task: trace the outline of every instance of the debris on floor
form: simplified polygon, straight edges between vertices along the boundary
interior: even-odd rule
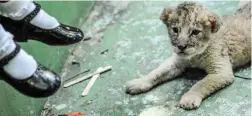
[[[77,74],[72,77],[68,78],[69,79],[63,80],[66,82],[71,80],[77,77],[82,74],[86,73],[90,71],[90,69],[87,69]]]
[[[108,65],[110,66],[107,66],[98,71],[87,75],[72,81],[67,83],[62,86],[65,87],[65,88],[73,85],[81,82],[88,79],[97,74],[103,73],[108,71],[112,69],[112,66]]]
[[[82,94],[83,97],[87,96],[91,88],[100,75],[100,73],[99,73],[95,75],[94,75],[89,82],[85,88]],[[96,72],[98,72],[102,71],[103,68],[101,67],[99,67]]]
[[[55,107],[56,110],[61,110],[67,107],[67,105],[65,104],[61,104]]]
[[[102,51],[101,54],[103,54],[109,51],[107,48],[106,50]]]
[[[62,114],[57,116],[83,116],[85,115],[79,112],[73,112],[75,113],[67,114]]]
[[[48,100],[45,104],[43,109],[41,113],[40,112],[40,116],[54,116],[54,112],[53,114],[52,109],[55,107],[53,106],[52,105],[48,103]]]
[[[72,61],[72,65],[80,65],[80,63],[78,61],[74,60]]]

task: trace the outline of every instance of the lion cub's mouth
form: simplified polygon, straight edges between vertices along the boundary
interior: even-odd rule
[[[179,54],[177,55],[185,56],[189,55],[183,51],[181,51],[177,53]]]
[[[186,50],[177,52],[177,55],[181,57],[187,58],[192,56],[194,54],[189,52],[188,54],[188,51],[184,51]]]

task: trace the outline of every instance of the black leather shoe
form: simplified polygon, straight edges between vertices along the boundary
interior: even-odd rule
[[[3,68],[0,68],[0,74],[2,79],[13,87],[21,93],[27,96],[33,97],[36,98],[48,97],[52,95],[60,88],[61,84],[61,80],[59,76],[56,73],[41,65],[38,65],[37,69],[32,76],[31,76],[26,79],[22,80],[18,80],[13,78],[4,71]],[[7,64],[8,64],[8,61],[15,57],[20,50],[20,47],[17,45],[16,49],[12,53],[0,60],[0,66],[2,67]]]
[[[0,16],[0,21],[4,28],[11,33],[15,35],[14,40],[18,42],[26,42],[29,40],[34,40],[42,42],[49,45],[67,45],[74,44],[79,42],[84,38],[84,34],[83,33],[80,29],[70,26],[62,24],[61,23],[58,27],[50,29],[43,29],[34,25],[33,25],[29,22],[37,15],[40,10],[40,5],[34,2],[34,3],[36,6],[35,10],[33,11],[23,19],[21,20],[13,20],[9,18],[2,16]]]

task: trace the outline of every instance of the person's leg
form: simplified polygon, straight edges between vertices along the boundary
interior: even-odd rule
[[[8,62],[9,63],[4,66],[3,65],[3,70],[13,78],[16,79],[25,79],[31,76],[35,71],[37,67],[37,64],[33,57],[29,55],[23,50],[21,49],[19,53],[17,53],[16,57],[15,57]],[[0,27],[0,59],[1,59],[8,55],[15,50],[16,46],[16,45],[13,40],[13,35],[8,32],[4,30],[4,29],[1,24]],[[22,69],[24,70],[21,70]]]
[[[28,0],[20,1],[11,0],[11,1],[3,3],[0,3],[0,6],[1,14],[5,17],[1,17],[1,21],[4,27],[9,31],[15,35],[17,34],[26,37],[23,39],[34,39],[40,41],[41,41],[50,45],[63,45],[72,44],[80,41],[83,39],[83,35],[82,31],[76,28],[64,25],[59,23],[55,18],[51,16],[42,9],[41,10],[39,4],[34,3],[32,0]],[[36,32],[33,30],[42,30],[40,31],[36,31]],[[18,31],[16,30],[20,30],[23,29],[22,31]]]
[[[3,16],[9,17],[10,19],[15,20],[21,20],[31,13],[36,7],[34,3],[32,1],[28,0],[23,0],[21,1],[11,1],[4,3],[0,3],[0,8]],[[53,17],[48,14],[42,9],[41,9],[36,16],[32,19],[30,23],[38,27],[45,29],[51,29],[56,27],[59,26],[59,22]]]
[[[37,63],[34,58],[18,46],[13,40],[13,35],[5,30],[1,24],[0,25],[0,77],[19,91],[24,94],[33,97],[46,97],[51,95],[55,92],[57,91],[60,86],[60,78],[54,73],[42,67],[38,64]]]

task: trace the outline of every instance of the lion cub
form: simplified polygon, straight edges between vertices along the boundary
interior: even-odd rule
[[[178,104],[181,108],[188,109],[193,109],[199,107],[203,99],[220,89],[224,88],[232,83],[234,79],[233,68],[247,64],[251,61],[251,14],[250,10],[251,8],[250,3],[241,8],[233,15],[220,17],[206,8],[196,3],[190,2],[185,2],[180,4],[175,8],[167,8],[163,10],[160,18],[167,27],[168,32],[174,51],[172,56],[162,64],[143,78],[140,78],[127,82],[126,87],[126,92],[129,94],[137,94],[145,92],[163,82],[174,78],[179,75],[188,67],[199,68],[204,70],[208,73],[205,78],[199,81],[186,93],[182,97]]]

